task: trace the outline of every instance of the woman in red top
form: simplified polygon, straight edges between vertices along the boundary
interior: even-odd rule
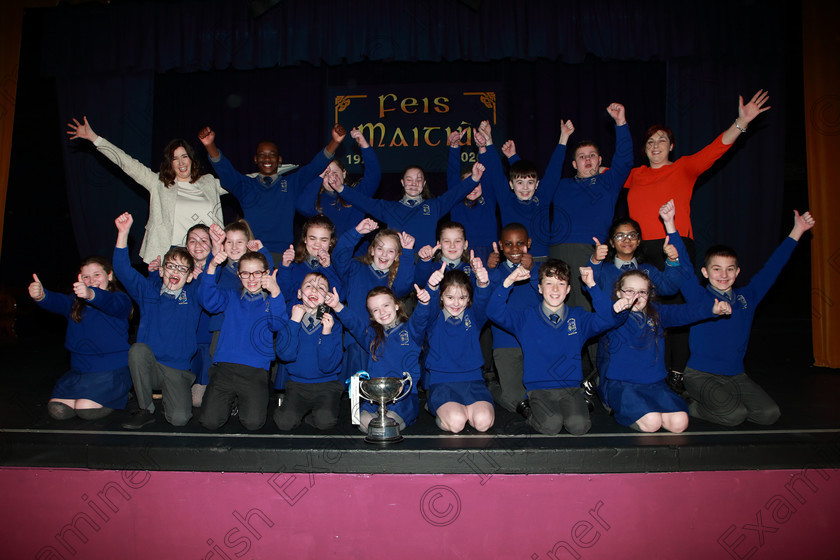
[[[690,240],[694,239],[690,216],[690,203],[695,183],[699,176],[713,165],[716,160],[724,154],[741,134],[746,131],[750,122],[761,113],[771,108],[763,106],[769,99],[769,94],[760,89],[745,106],[739,95],[738,116],[733,124],[710,144],[695,154],[681,157],[672,162],[670,158],[674,145],[673,131],[661,125],[654,125],[648,130],[644,140],[645,152],[650,164],[632,169],[624,187],[628,189],[627,198],[630,216],[639,223],[645,235],[649,247],[654,248],[655,254],[645,254],[648,262],[660,265],[664,264],[661,252],[663,235],[656,239],[658,233],[664,233],[658,216],[659,208],[670,199],[674,199],[677,209],[676,226]],[[687,246],[692,252],[694,243],[688,240]]]

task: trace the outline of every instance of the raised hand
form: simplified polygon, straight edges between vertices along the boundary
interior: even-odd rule
[[[318,252],[317,256],[320,266],[326,268],[330,266],[331,262],[331,256],[328,250],[323,248]]]
[[[281,290],[276,280],[276,278],[278,271],[276,268],[271,274],[263,274],[261,278],[261,287],[265,290],[269,292],[272,298],[275,298],[281,295]]]
[[[527,247],[523,247],[523,254],[520,261],[520,265],[530,271],[532,268],[534,263],[533,256],[529,253]]]
[[[509,159],[515,155],[516,155],[516,151],[515,142],[512,140],[507,140],[503,145],[501,149],[503,154]]]
[[[504,287],[509,287],[517,282],[529,279],[531,274],[530,275],[530,270],[522,266],[520,266],[515,268],[503,282]]]
[[[443,262],[441,267],[433,272],[428,279],[427,284],[430,288],[435,289],[438,287],[444,276],[447,264],[446,262]]]
[[[426,289],[421,289],[417,284],[413,284],[416,292],[416,296],[419,303],[424,304],[428,304],[431,298],[430,295]]]
[[[220,266],[228,259],[228,255],[224,250],[220,250],[218,253],[214,253],[213,260],[209,263],[208,268],[208,273],[211,265],[213,269]]]
[[[284,267],[289,267],[295,257],[295,251],[294,246],[290,244],[288,249],[286,249],[282,255],[281,260],[281,265]]]
[[[327,335],[330,334],[334,325],[334,319],[331,313],[324,313],[321,318],[322,332],[323,335]]]
[[[148,268],[148,272],[155,272],[159,270],[161,266],[162,260],[162,259],[161,255],[158,255],[153,261],[149,263]]]
[[[471,176],[474,181],[478,183],[481,179],[485,170],[485,166],[483,164],[476,162],[472,168],[472,174]]]
[[[369,148],[370,146],[368,142],[361,131],[360,131],[355,126],[350,132],[351,137],[356,141],[360,148]]]
[[[727,315],[731,315],[731,305],[727,302],[716,299],[713,308],[713,314],[720,316]]]
[[[72,123],[68,123],[69,130],[67,132],[71,139],[75,139],[79,138],[88,140],[92,142],[96,140],[99,136],[92,130],[85,115],[83,118],[83,123],[79,123],[74,117]]]
[[[482,132],[477,129],[473,129],[473,137],[476,144],[479,148],[484,148],[488,145],[488,141],[486,137],[482,133]]]
[[[206,126],[198,132],[198,137],[201,143],[206,147],[211,145],[215,143],[215,133],[210,126]]]
[[[609,247],[605,244],[601,244],[601,242],[595,237],[592,238],[595,243],[595,248],[592,260],[598,263],[602,262],[607,256]]]
[[[334,142],[336,142],[339,144],[343,141],[346,136],[346,131],[342,125],[336,124],[331,131],[331,136]]]
[[[115,224],[117,228],[118,232],[125,234],[129,232],[131,227],[133,223],[133,218],[131,214],[126,212],[118,216],[115,220]]]
[[[344,308],[343,304],[341,304],[339,296],[335,287],[333,287],[331,292],[325,295],[325,304],[335,311],[339,312]]]
[[[669,261],[675,261],[678,259],[679,255],[677,248],[673,245],[669,243],[669,235],[666,235],[663,247],[663,251]]]
[[[674,222],[676,212],[674,200],[670,198],[670,200],[661,206],[659,211],[659,215],[666,227],[669,223],[673,224]]]
[[[794,228],[789,236],[798,241],[804,233],[815,226],[815,221],[809,212],[805,212],[804,214],[800,215],[797,210],[794,210]]]
[[[431,245],[426,245],[420,248],[417,254],[420,259],[426,262],[432,260],[434,256],[441,246],[438,242],[433,248]]]
[[[488,256],[486,266],[491,269],[495,269],[498,265],[501,260],[501,256],[496,242],[493,242],[493,252]]]
[[[359,234],[364,235],[378,229],[379,225],[375,220],[369,218],[365,218],[357,225],[355,229]]]
[[[489,283],[489,274],[487,270],[484,266],[480,258],[474,256],[474,253],[471,249],[470,254],[470,264],[477,281],[477,285],[482,286],[487,286]]]
[[[300,323],[306,312],[306,308],[301,304],[295,304],[291,309],[290,316],[290,320],[294,322]]]
[[[594,287],[596,284],[593,271],[591,267],[580,267],[579,270],[581,278],[581,282],[590,288]]]
[[[619,313],[626,310],[631,309],[635,306],[638,300],[638,296],[631,300],[624,297],[622,297],[614,302],[613,308],[615,313]]]
[[[415,238],[406,232],[399,232],[399,237],[401,245],[403,249],[413,249],[415,242]]]
[[[606,109],[608,113],[613,119],[618,127],[626,124],[625,108],[622,104],[614,102],[608,105]]]
[[[561,132],[560,137],[558,143],[562,145],[566,145],[575,128],[571,120],[563,121],[562,118],[560,122],[561,126]]]
[[[31,298],[35,301],[40,301],[44,299],[45,295],[44,289],[42,284],[37,275],[33,273],[33,281],[28,287],[28,291]]]
[[[738,120],[743,128],[761,113],[770,109],[770,106],[763,107],[769,99],[769,92],[760,89],[745,106],[742,96],[739,96]]]
[[[217,224],[213,223],[209,229],[209,235],[211,239],[211,249],[214,254],[219,252],[223,250],[223,246],[226,236],[224,230]]]
[[[448,145],[453,148],[460,148],[460,141],[463,136],[464,131],[454,130],[449,135],[447,141]]]
[[[251,240],[246,243],[246,248],[252,252],[258,252],[263,248],[263,244],[260,240],[256,239],[255,240]]]
[[[488,120],[485,120],[480,123],[478,131],[485,137],[486,142],[487,147],[493,143],[492,136],[491,131],[492,133],[492,128]]]
[[[78,297],[82,299],[89,300],[94,298],[95,294],[92,289],[83,282],[81,274],[79,274],[77,280],[73,285],[74,294]]]

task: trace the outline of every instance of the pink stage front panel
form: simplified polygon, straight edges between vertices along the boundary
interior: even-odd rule
[[[840,543],[836,521],[840,508],[840,469],[583,475],[412,475],[211,473],[4,468],[0,472],[3,495],[1,558],[10,559],[186,559],[319,558],[364,559],[495,558],[533,560],[665,558],[702,559],[837,558]]]

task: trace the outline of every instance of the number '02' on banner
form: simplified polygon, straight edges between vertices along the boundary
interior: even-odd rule
[[[327,90],[327,122],[341,124],[348,132],[354,127],[359,128],[375,151],[383,172],[388,173],[401,173],[408,165],[419,165],[428,172],[441,172],[447,169],[447,138],[453,130],[467,130],[461,141],[462,150],[461,157],[463,165],[475,161],[477,152],[472,131],[485,119],[493,126],[494,143],[501,145],[506,138],[503,114],[499,111],[504,105],[500,96],[501,84],[479,83],[475,84],[419,84],[400,86],[381,85],[377,86],[334,87]],[[361,173],[363,169],[363,157],[359,149],[346,142],[345,152],[339,155],[350,173]]]

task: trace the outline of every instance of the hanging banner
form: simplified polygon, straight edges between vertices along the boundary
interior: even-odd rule
[[[445,172],[447,161],[447,139],[452,130],[466,131],[461,141],[461,146],[472,146],[474,150],[463,150],[461,155],[463,164],[476,161],[476,150],[472,129],[485,119],[491,123],[495,143],[505,138],[502,115],[499,110],[501,103],[499,84],[482,83],[462,85],[442,84],[427,84],[338,87],[328,88],[328,122],[342,124],[349,131],[354,127],[359,128],[376,153],[383,172],[401,173],[408,165],[418,165],[429,172]],[[364,164],[360,151],[348,146],[341,159],[351,173],[360,173]]]

